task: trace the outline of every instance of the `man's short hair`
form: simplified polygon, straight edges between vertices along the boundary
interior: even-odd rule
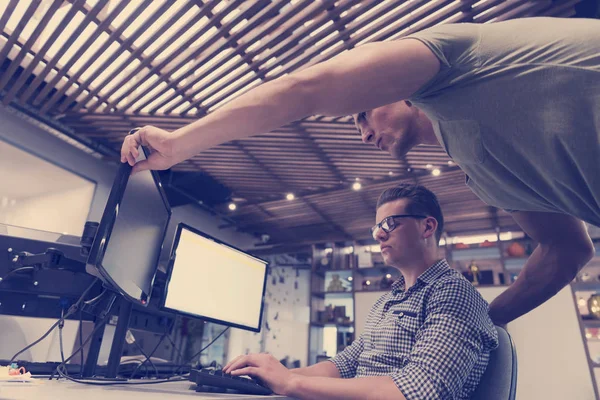
[[[378,200],[376,208],[392,201],[405,198],[409,199],[406,209],[407,214],[425,215],[436,218],[438,225],[435,233],[438,245],[444,228],[444,218],[437,198],[433,192],[423,186],[419,185],[402,183],[397,186],[387,189],[381,194]]]

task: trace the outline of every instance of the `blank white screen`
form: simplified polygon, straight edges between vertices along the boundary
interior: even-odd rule
[[[197,234],[183,227],[176,250],[165,302],[165,307],[187,313],[219,320],[256,329],[259,327],[264,281],[266,272],[266,264],[262,261]]]

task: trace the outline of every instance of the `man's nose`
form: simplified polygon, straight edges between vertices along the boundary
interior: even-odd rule
[[[362,131],[362,141],[366,144],[370,143],[373,139],[374,138],[374,134],[373,130],[369,129],[366,129]]]
[[[380,245],[388,239],[388,234],[381,228],[377,228],[373,233],[373,237]]]

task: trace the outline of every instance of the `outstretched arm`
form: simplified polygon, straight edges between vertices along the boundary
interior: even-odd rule
[[[513,212],[513,216],[516,221],[530,237],[536,240],[539,244],[527,261],[517,280],[504,292],[493,301],[490,306],[490,316],[496,324],[503,325],[534,309],[552,297],[568,284],[593,256],[594,252],[593,244],[587,233],[584,223],[574,217],[562,214],[538,212]]]
[[[336,116],[364,111],[407,98],[435,76],[440,67],[438,59],[424,44],[416,40],[409,39],[368,44],[346,52],[324,62],[264,84],[245,93],[209,115],[169,134],[165,132],[147,132],[157,128],[147,127],[126,138],[122,148],[122,162],[128,161],[134,166],[139,144],[149,145],[162,154],[161,162],[151,160],[136,167],[136,171],[155,167],[164,169],[191,157],[204,150],[229,141],[267,132],[286,124],[310,115],[319,114]]]

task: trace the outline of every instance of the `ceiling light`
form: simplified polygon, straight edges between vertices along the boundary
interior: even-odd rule
[[[361,183],[359,182],[355,182],[352,186],[353,190],[357,191],[361,189],[362,187]]]
[[[450,160],[446,163],[449,165],[454,165],[454,162],[451,160]]]
[[[439,176],[441,173],[440,169],[437,168],[432,170],[432,175],[435,176]]]
[[[352,280],[353,282],[353,277],[352,276],[348,276],[347,280],[351,282]]]
[[[236,210],[237,207],[235,203],[230,203],[228,206],[229,210],[233,211]]]
[[[293,193],[289,193],[286,195],[286,199],[289,200],[290,200],[290,201],[295,199],[295,195]]]
[[[386,278],[389,279],[391,279],[392,275],[390,274],[386,274]]]
[[[429,169],[433,168],[432,164],[428,164],[427,163],[426,168]]]

